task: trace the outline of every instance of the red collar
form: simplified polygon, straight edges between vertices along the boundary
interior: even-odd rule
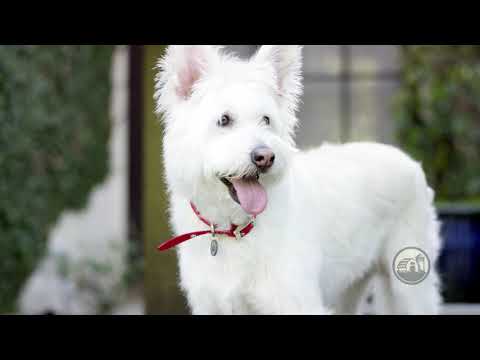
[[[156,248],[160,251],[164,251],[176,246],[188,240],[201,236],[208,234],[212,234],[212,236],[219,235],[224,235],[228,237],[236,238],[238,240],[250,233],[254,226],[254,218],[246,226],[239,230],[239,225],[231,224],[230,230],[217,230],[217,225],[210,222],[203,217],[192,202],[190,202],[190,206],[199,219],[210,228],[209,230],[193,232],[177,236],[163,243]]]

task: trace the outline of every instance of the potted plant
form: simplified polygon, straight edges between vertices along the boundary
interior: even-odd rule
[[[443,249],[438,264],[444,286],[444,296],[447,302],[480,302],[480,45],[403,45],[402,50],[403,66],[401,87],[396,104],[398,124],[397,139],[400,145],[424,166],[430,186],[436,191],[436,200],[442,226]]]

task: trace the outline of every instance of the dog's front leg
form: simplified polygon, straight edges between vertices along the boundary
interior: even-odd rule
[[[283,315],[331,315],[332,313],[328,308],[324,306],[323,302],[319,300],[313,303],[309,303],[302,301],[296,301],[299,299],[289,299],[285,297],[284,305],[283,303],[274,314]]]
[[[314,303],[308,303],[298,298],[296,294],[279,294],[281,293],[275,295],[275,299],[272,299],[272,301],[266,302],[256,307],[259,309],[259,313],[274,315],[329,315],[333,313],[328,308],[324,306],[323,302],[319,300]]]
[[[199,293],[189,298],[190,307],[193,315],[246,315],[252,313],[247,304],[239,296],[214,300],[214,296],[210,293],[208,298]]]
[[[218,307],[211,302],[213,301],[208,301],[196,299],[195,300],[191,299],[193,300],[189,300],[190,307],[192,315],[221,315],[222,313]]]
[[[201,287],[194,287],[196,288],[184,289],[184,292],[187,298],[189,307],[192,315],[218,315],[222,314],[222,312],[214,296],[212,296],[211,292]]]
[[[258,313],[262,314],[281,315],[329,315],[333,312],[325,306],[322,297],[320,290],[316,284],[306,284],[298,283],[293,286],[286,284],[281,285],[270,282],[263,287],[256,296],[255,307]]]

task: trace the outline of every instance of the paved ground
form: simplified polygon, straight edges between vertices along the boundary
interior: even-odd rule
[[[132,298],[126,303],[116,307],[111,314],[114,315],[144,315],[145,311],[143,299],[139,298]],[[480,304],[453,304],[449,305],[445,305],[442,311],[442,315],[480,315]]]
[[[445,305],[442,310],[442,315],[480,315],[480,304],[452,304],[448,305]],[[144,309],[143,301],[140,299],[132,299],[131,301],[116,308],[112,313],[112,315],[143,315],[145,310]]]
[[[449,305],[444,305],[443,310],[442,314],[445,315],[480,315],[480,304],[451,304]]]
[[[142,299],[133,299],[129,302],[124,304],[117,307],[113,310],[111,314],[114,315],[144,315],[145,313],[144,304]]]

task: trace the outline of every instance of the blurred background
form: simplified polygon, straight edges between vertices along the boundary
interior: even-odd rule
[[[178,290],[175,252],[157,253],[154,247],[171,236],[166,215],[167,204],[161,159],[162,126],[154,114],[153,89],[156,62],[166,48],[160,45],[134,46],[67,45],[61,46],[0,46],[0,314],[187,314],[186,301]],[[443,312],[447,314],[480,314],[480,45],[306,45],[304,49],[304,92],[297,141],[300,148],[305,149],[325,142],[376,141],[397,145],[423,164],[430,184],[436,191],[436,201],[441,216],[444,248],[437,265],[444,283],[443,294],[446,301]],[[256,51],[258,45],[230,45],[228,49],[247,59]]]

